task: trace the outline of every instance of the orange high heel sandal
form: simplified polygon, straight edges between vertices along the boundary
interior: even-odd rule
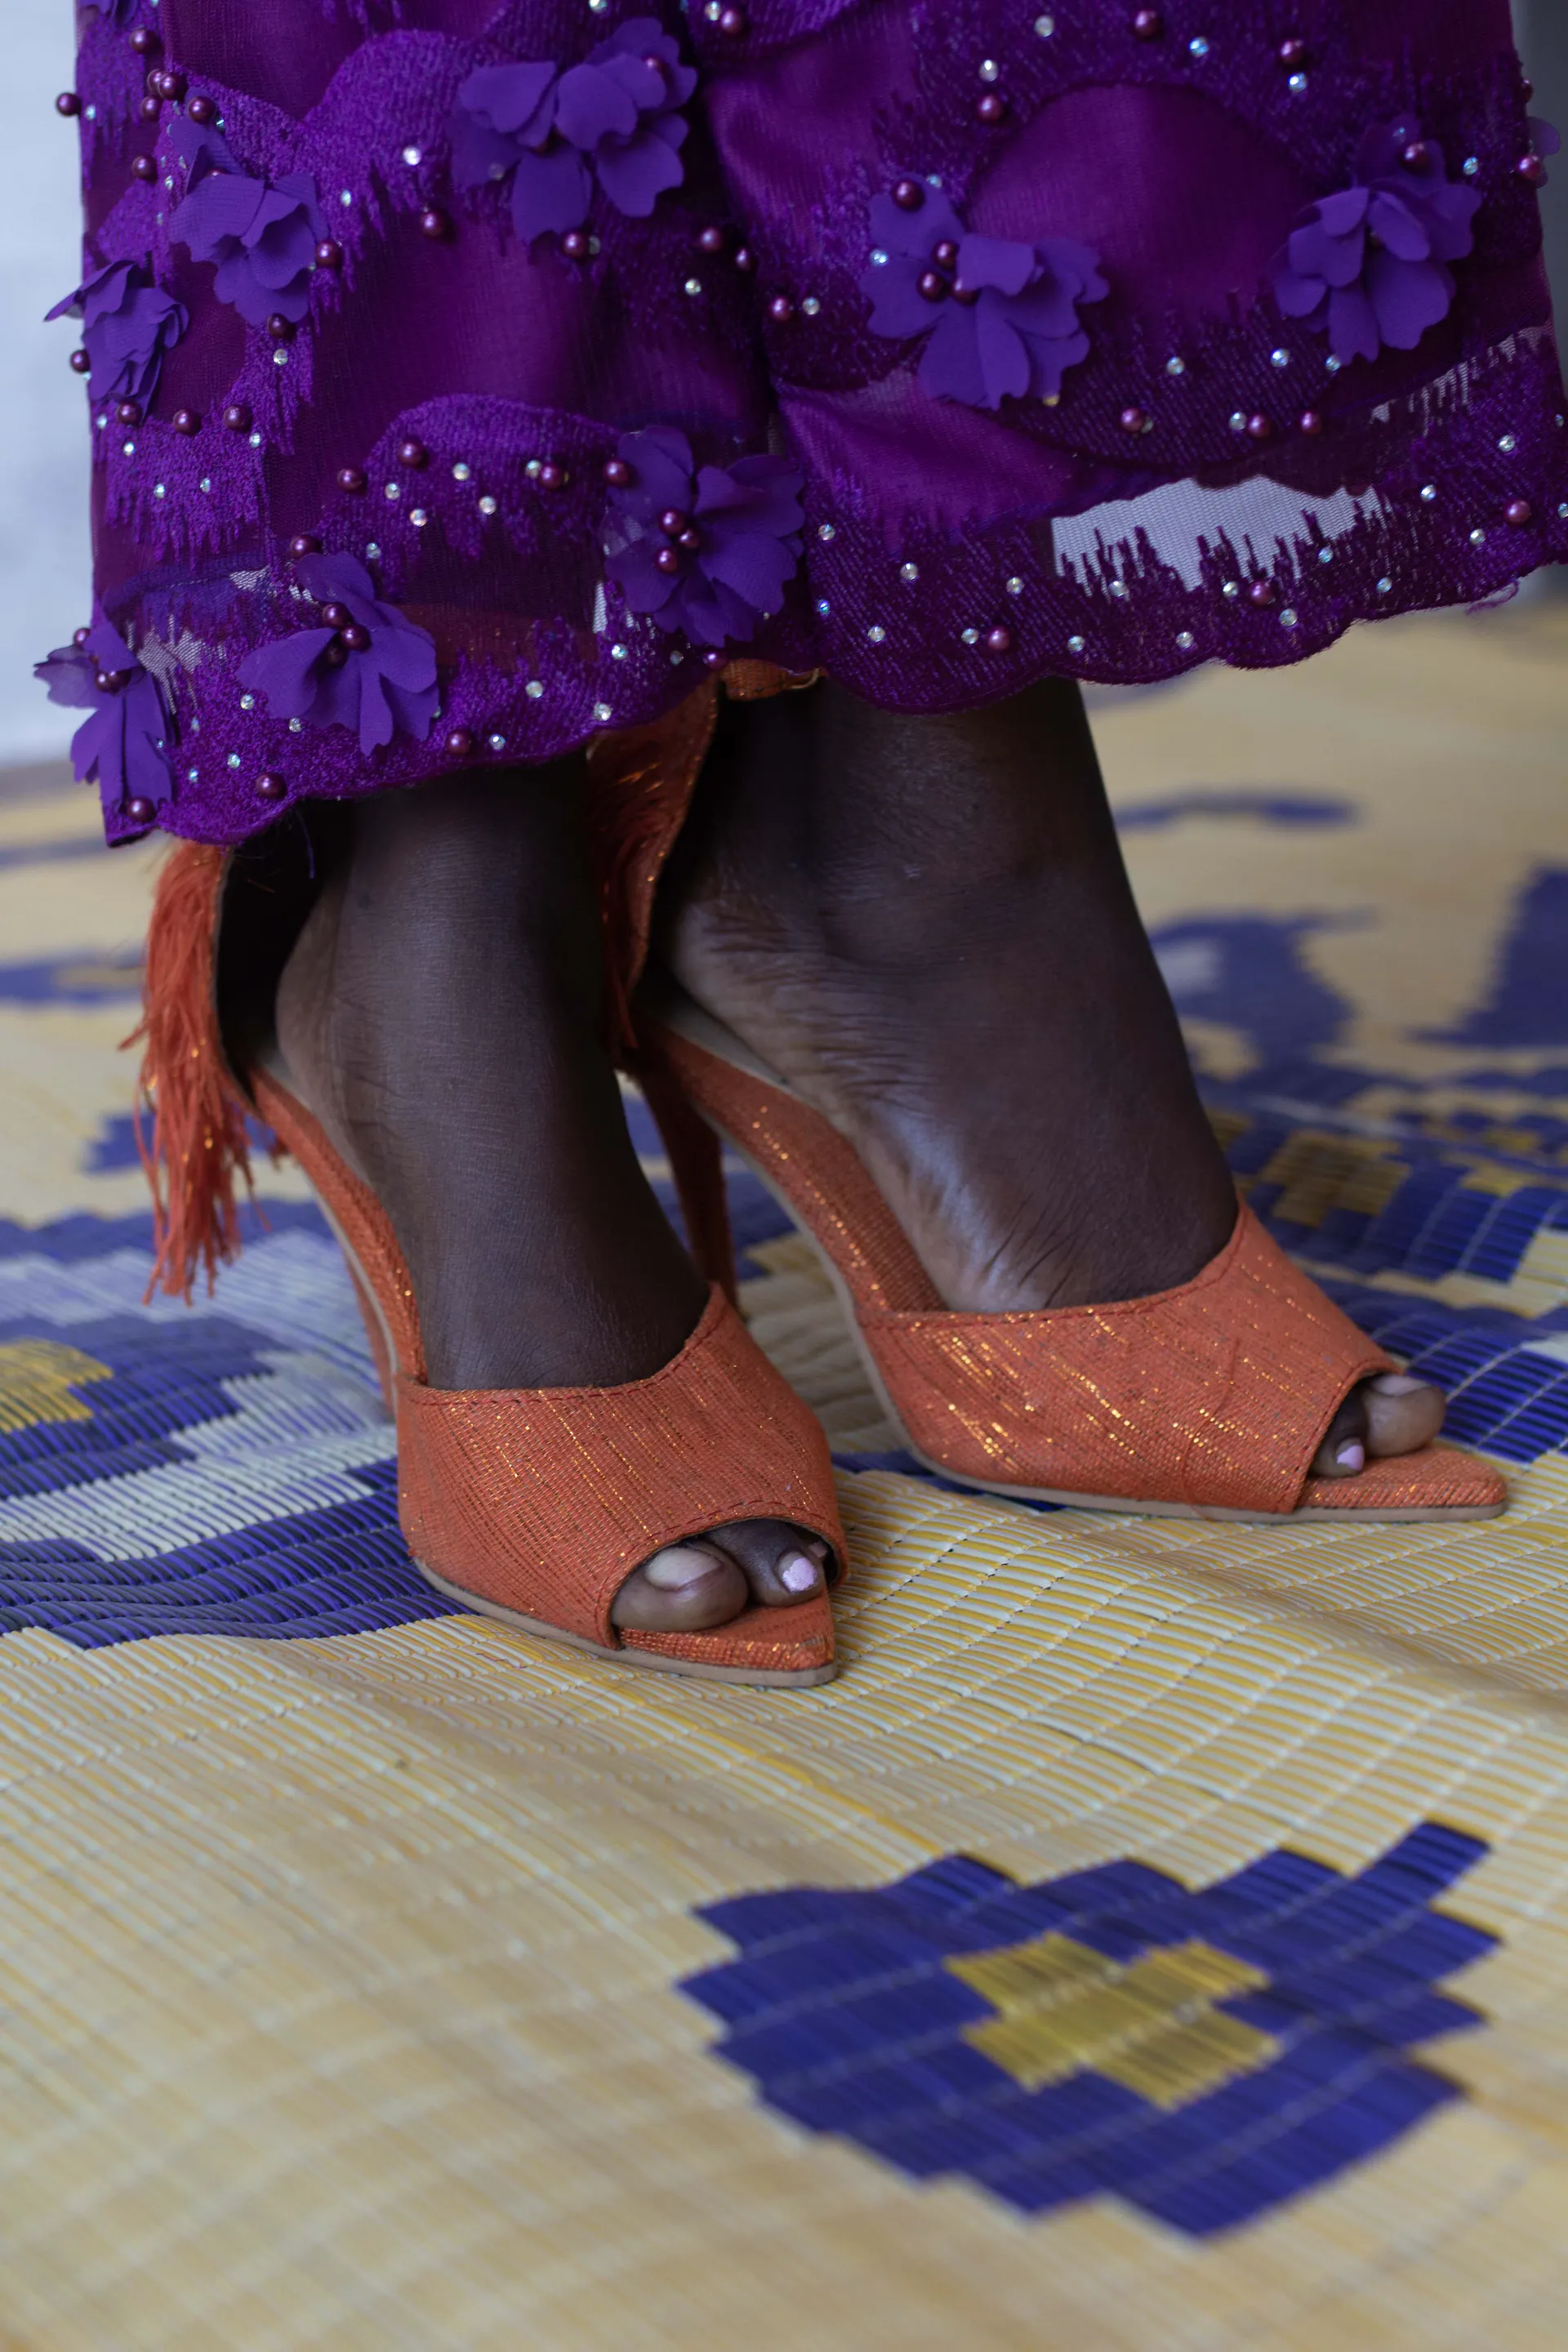
[[[1000,1496],[1094,1508],[1203,1518],[1465,1519],[1493,1517],[1506,1507],[1507,1485],[1492,1467],[1440,1444],[1371,1463],[1354,1477],[1314,1478],[1310,1466],[1342,1402],[1363,1378],[1395,1367],[1279,1250],[1244,1202],[1229,1243],[1191,1282],[1147,1297],[1055,1310],[979,1314],[950,1312],[849,1141],[689,999],[671,999],[640,1026],[642,1050],[664,1091],[678,1091],[747,1160],[816,1247],[845,1307],[875,1391],[913,1455],[944,1477]]]
[[[617,1629],[609,1613],[621,1583],[652,1554],[731,1521],[769,1517],[802,1526],[827,1542],[841,1573],[847,1558],[822,1427],[751,1339],[723,1289],[714,1285],[703,1318],[677,1357],[653,1376],[610,1388],[452,1391],[427,1385],[413,1286],[389,1221],[371,1189],[343,1163],[312,1115],[275,1074],[258,1067],[243,1088],[230,1070],[219,1032],[213,976],[226,863],[221,851],[181,843],[162,874],[147,948],[144,1086],[154,1113],[152,1146],[142,1153],[153,1183],[159,1244],[153,1283],[189,1299],[194,1274],[238,1250],[236,1177],[249,1179],[244,1121],[248,1102],[303,1168],[344,1251],[397,1433],[399,1516],[416,1566],[437,1589],[471,1609],[616,1662],[716,1680],[781,1688],[821,1685],[835,1675],[833,1616],[826,1593],[784,1609],[755,1605],[721,1627],[696,1633]]]
[[[620,944],[611,968],[625,1062],[640,1082],[669,1147],[694,1258],[733,1297],[734,1271],[718,1137],[745,1158],[817,1250],[845,1307],[874,1389],[910,1452],[928,1467],[956,1483],[1024,1500],[1198,1518],[1469,1519],[1498,1516],[1508,1491],[1497,1471],[1447,1446],[1373,1462],[1347,1480],[1311,1477],[1310,1464],[1342,1402],[1361,1379],[1394,1364],[1282,1254],[1243,1203],[1228,1244],[1190,1283],[1144,1299],[1038,1312],[970,1314],[950,1312],[851,1144],[727,1030],[679,992],[632,1003],[645,965],[659,871],[682,824],[716,721],[719,687],[710,682],[660,724],[610,740],[592,752],[605,937]],[[813,684],[756,662],[727,667],[721,690],[743,700]]]

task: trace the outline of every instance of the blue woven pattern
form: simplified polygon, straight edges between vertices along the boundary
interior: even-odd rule
[[[687,1979],[682,1989],[724,2024],[717,2053],[753,2079],[765,2103],[806,2129],[840,2136],[916,2180],[958,2175],[1029,2216],[1106,2192],[1196,2238],[1245,2223],[1386,2147],[1459,2092],[1449,2078],[1407,2053],[1420,2042],[1480,2023],[1478,2011],[1438,1989],[1441,1980],[1485,1954],[1495,1938],[1433,1906],[1487,1851],[1479,1840],[1428,1822],[1353,1878],[1290,1851],[1274,1852],[1221,1884],[1193,1893],[1156,1869],[1123,1860],[1027,1888],[963,1855],[934,1864],[888,1888],[848,1893],[797,1886],[720,1903],[698,1914],[735,1945],[740,1957]],[[1278,2045],[1273,2060],[1171,2111],[1089,2069],[1034,2092],[1024,2088],[964,2035],[987,2017],[987,2003],[947,1963],[1054,1933],[1121,1963],[1196,1938],[1257,1970],[1266,1983],[1221,2005]]]

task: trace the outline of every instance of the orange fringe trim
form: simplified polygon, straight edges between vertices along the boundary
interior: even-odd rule
[[[146,1296],[150,1299],[158,1288],[190,1304],[197,1270],[205,1269],[210,1296],[219,1265],[234,1261],[240,1248],[237,1179],[254,1194],[246,1128],[247,1105],[226,1067],[217,1025],[215,990],[215,947],[226,853],[206,845],[181,841],[171,853],[159,877],[146,946],[142,1020],[124,1045],[144,1045],[136,1109],[137,1144],[153,1197],[155,1257]]]

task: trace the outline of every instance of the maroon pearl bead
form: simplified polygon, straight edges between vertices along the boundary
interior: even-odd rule
[[[188,99],[185,110],[189,119],[200,125],[205,125],[215,120],[217,112],[216,102],[205,94],[198,93]]]
[[[450,730],[445,739],[445,748],[447,754],[456,759],[471,758],[477,747],[477,739],[468,728],[458,727]]]
[[[339,601],[331,601],[321,607],[321,616],[323,624],[331,628],[342,630],[350,625],[353,617],[349,609]]]
[[[440,207],[432,207],[422,212],[419,217],[419,226],[422,234],[433,240],[439,241],[447,239],[451,233],[452,224],[449,215]]]
[[[716,22],[719,32],[727,38],[737,38],[747,30],[747,17],[744,10],[738,5],[731,5],[723,7]]]
[[[344,467],[338,471],[336,478],[338,488],[347,495],[355,496],[363,494],[367,488],[367,476],[363,469],[356,467]]]
[[[952,291],[953,299],[963,307],[972,307],[978,303],[981,289],[968,288],[960,283],[954,283]]]
[[[562,239],[562,249],[566,257],[575,262],[584,261],[591,257],[591,241],[587,234],[579,228],[564,233]]]
[[[335,240],[324,239],[316,246],[314,257],[317,268],[335,271],[342,267],[343,253],[342,246]]]
[[[727,233],[723,227],[711,224],[700,231],[697,240],[700,250],[710,256],[721,255],[725,249],[727,243]]]
[[[90,371],[91,362],[89,354],[84,348],[79,348],[71,352],[68,363],[72,370],[79,374],[88,374]]]
[[[1525,529],[1533,520],[1533,508],[1529,500],[1520,498],[1510,501],[1504,511],[1504,520],[1513,529]]]
[[[736,250],[733,258],[733,265],[737,271],[742,274],[752,274],[757,267],[756,257],[749,247],[742,246]]]
[[[783,294],[779,294],[770,299],[767,307],[768,317],[776,323],[783,324],[791,320],[795,314],[795,306],[790,298]]]
[[[162,69],[154,67],[145,73],[143,87],[147,96],[162,99]]]
[[[1417,173],[1426,171],[1430,165],[1433,159],[1431,148],[1426,142],[1418,139],[1412,141],[1402,149],[1401,162],[1407,169]]]
[[[329,640],[319,657],[326,666],[334,669],[344,666],[348,660],[350,649],[339,635]]]
[[[1131,29],[1135,37],[1142,40],[1153,40],[1161,37],[1164,30],[1164,19],[1160,10],[1152,7],[1142,7],[1136,12],[1131,21]]]
[[[1308,59],[1308,45],[1300,37],[1291,37],[1281,42],[1277,51],[1278,62],[1287,70],[1294,70],[1305,65]]]
[[[945,299],[949,290],[949,280],[937,270],[927,270],[921,275],[917,281],[917,289],[922,299],[934,303]]]
[[[1129,435],[1135,436],[1142,434],[1149,421],[1145,412],[1134,405],[1121,410],[1119,420],[1121,428]]]
[[[603,479],[609,486],[615,488],[625,488],[629,486],[635,478],[633,467],[626,461],[618,457],[606,461],[603,467]]]
[[[184,73],[177,68],[164,68],[158,77],[157,95],[172,103],[177,103],[185,94],[187,81]]]
[[[92,632],[89,626],[83,625],[73,631],[72,643],[79,649],[84,649]]]
[[[351,621],[339,631],[339,640],[348,653],[361,653],[368,650],[371,643],[371,634],[364,625]]]
[[[142,411],[137,401],[128,399],[118,404],[115,412],[117,421],[124,426],[134,426],[141,423]]]
[[[666,545],[658,550],[654,558],[655,568],[667,576],[674,576],[682,570],[682,559],[675,546]]]
[[[265,772],[257,780],[256,790],[258,796],[268,801],[277,801],[286,797],[288,790],[286,779],[275,772]]]
[[[1007,100],[1002,94],[989,90],[977,100],[974,110],[977,120],[986,125],[994,125],[1003,121],[1007,113]]]
[[[1005,655],[1013,649],[1015,640],[1012,630],[1004,625],[998,625],[988,632],[984,641],[986,650],[996,655]]]
[[[694,553],[703,543],[703,534],[697,527],[689,525],[677,535],[677,543],[679,548]]]
[[[132,30],[129,37],[130,46],[136,54],[144,56],[154,52],[160,46],[158,36],[148,27],[139,26]]]
[[[662,512],[658,519],[660,530],[672,539],[688,527],[689,518],[682,511],[672,508]]]
[[[150,95],[142,98],[139,102],[138,111],[142,120],[150,122],[156,122],[161,116],[163,101],[158,96]]]
[[[704,652],[702,658],[704,667],[710,671],[717,671],[725,667],[728,656],[720,649],[710,649]]]
[[[55,100],[56,110],[61,116],[68,119],[79,115],[82,102],[78,92],[68,90],[58,94]]]
[[[267,333],[276,342],[288,342],[293,340],[297,332],[296,323],[280,313],[270,314],[266,323]]]
[[[902,210],[912,212],[921,209],[924,200],[924,191],[915,179],[904,178],[897,183],[892,191],[893,201]]]
[[[322,543],[318,534],[301,533],[293,537],[289,543],[289,551],[290,558],[296,560],[321,551]]]
[[[397,459],[400,466],[412,470],[423,470],[429,463],[429,452],[424,444],[416,438],[410,437],[400,443],[397,451]]]
[[[1301,434],[1310,437],[1314,437],[1321,434],[1324,428],[1324,420],[1321,413],[1311,408],[1302,412],[1298,420],[1298,428]]]
[[[226,406],[223,413],[223,424],[226,429],[242,434],[248,432],[252,420],[251,412],[248,407],[241,404]]]
[[[1539,187],[1546,182],[1547,174],[1545,163],[1540,156],[1532,152],[1520,159],[1515,168],[1518,176],[1533,187]]]
[[[174,430],[184,436],[192,437],[201,430],[202,419],[199,413],[187,408],[181,408],[174,413],[172,422]]]
[[[95,684],[102,690],[115,694],[120,693],[129,684],[135,674],[133,670],[129,668],[110,672],[100,671],[95,677]]]
[[[1262,413],[1255,413],[1248,417],[1246,428],[1248,436],[1257,441],[1262,441],[1272,437],[1274,429],[1271,420]]]
[[[568,469],[552,461],[546,461],[542,466],[537,478],[541,488],[548,492],[558,492],[569,486],[570,477]]]
[[[951,239],[943,239],[937,244],[932,254],[932,260],[939,268],[951,269],[956,266],[958,256],[958,245]]]
[[[151,183],[157,178],[157,165],[154,156],[143,153],[132,156],[130,166],[132,176],[143,183]]]
[[[141,825],[150,824],[154,821],[156,814],[155,805],[152,800],[142,795],[135,795],[124,803],[124,814],[132,824]]]
[[[1250,585],[1247,592],[1249,601],[1255,607],[1267,608],[1275,603],[1277,596],[1276,583],[1271,580],[1264,579],[1254,581]]]

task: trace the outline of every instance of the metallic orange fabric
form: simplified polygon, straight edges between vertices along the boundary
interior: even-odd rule
[[[606,1389],[455,1391],[426,1386],[413,1286],[389,1222],[373,1192],[343,1165],[311,1114],[272,1078],[258,1074],[257,1105],[310,1178],[393,1340],[401,1525],[416,1558],[451,1588],[608,1649],[630,1648],[693,1665],[746,1675],[818,1676],[833,1659],[833,1617],[826,1596],[784,1610],[755,1607],[727,1625],[699,1634],[621,1633],[610,1624],[610,1606],[626,1576],[655,1552],[732,1520],[772,1517],[799,1525],[828,1541],[841,1568],[847,1558],[826,1437],[816,1418],[763,1356],[719,1288],[682,1352],[652,1377]]]
[[[591,741],[587,753],[589,832],[599,888],[607,979],[616,1046],[629,1045],[633,1034],[629,1002],[646,961],[654,898],[660,871],[684,821],[714,730],[718,706],[716,684],[710,680],[662,720],[642,727],[603,733]]]
[[[731,1520],[771,1516],[816,1529],[842,1553],[826,1444],[818,1423],[759,1352],[721,1292],[714,1288],[703,1319],[678,1358],[650,1378],[614,1388],[447,1392],[404,1377],[397,1381],[400,1512],[411,1549],[440,1576],[482,1598],[610,1648],[623,1638],[610,1623],[610,1605],[628,1573],[658,1550]],[[675,1651],[713,1664],[766,1661],[826,1662],[832,1633],[826,1604],[799,1612],[757,1609]],[[637,1645],[668,1650],[672,1635],[637,1636]],[[811,1632],[795,1619],[810,1611],[816,1622]]]
[[[849,1142],[800,1100],[668,1031],[652,1044],[700,1110],[739,1146],[786,1199],[842,1277],[883,1387],[919,1454],[976,1485],[1256,1515],[1290,1514],[1296,1507],[1397,1516],[1495,1510],[1507,1489],[1491,1467],[1442,1446],[1370,1465],[1347,1480],[1309,1479],[1310,1463],[1340,1405],[1359,1381],[1392,1363],[1278,1248],[1244,1204],[1229,1243],[1192,1282],[1147,1298],[1034,1313],[964,1315],[947,1311]]]

